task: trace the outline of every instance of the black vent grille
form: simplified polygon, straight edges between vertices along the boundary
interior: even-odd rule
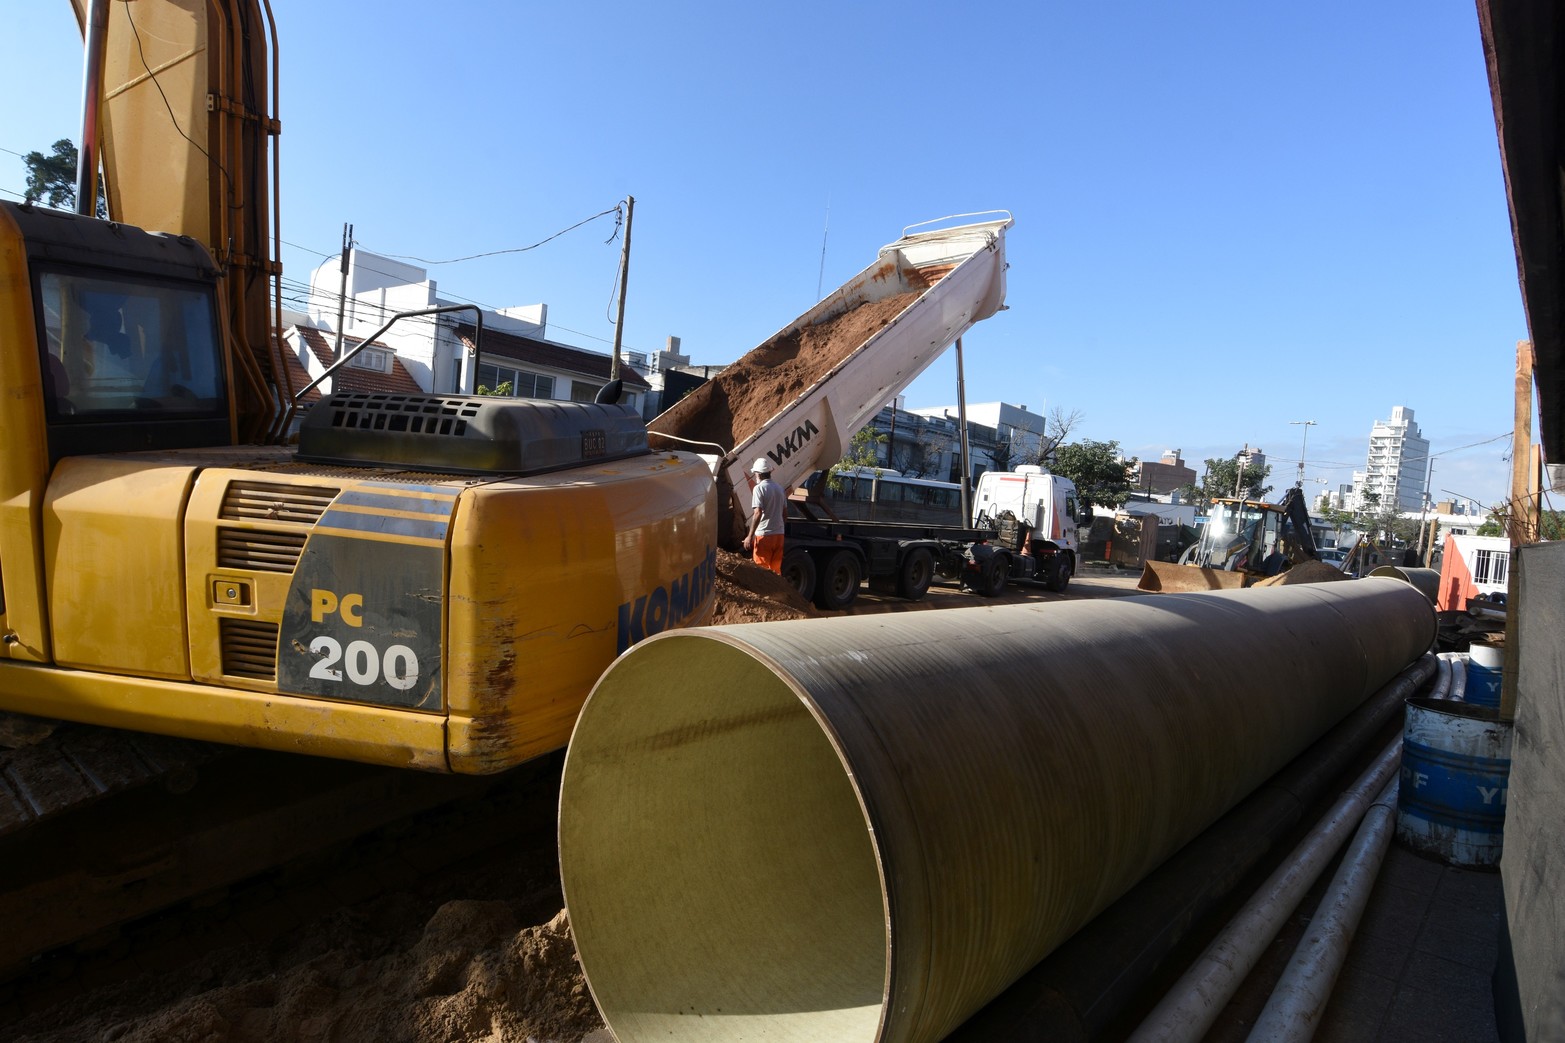
[[[353,392],[339,392],[316,408],[328,410],[330,414],[329,426],[336,429],[379,431],[461,437],[466,436],[468,420],[477,415],[482,402],[464,398]]]
[[[339,492],[337,488],[266,483],[250,481],[235,481],[230,483],[223,501],[220,518],[230,521],[283,522],[311,525],[317,522]]]
[[[227,569],[285,573],[291,573],[297,565],[307,538],[307,532],[282,532],[227,528],[219,527],[217,535],[217,549],[218,567]]]
[[[224,675],[262,681],[274,681],[276,676],[276,649],[279,630],[279,624],[253,620],[224,618],[220,622],[222,669]]]
[[[485,396],[467,397],[342,391],[334,393],[311,409],[300,426],[297,459],[313,465],[354,465],[451,474],[530,475],[648,454],[646,428],[638,412],[626,405]]]

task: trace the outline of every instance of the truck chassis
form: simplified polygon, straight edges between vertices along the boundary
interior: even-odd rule
[[[856,597],[862,580],[868,579],[871,590],[917,602],[937,577],[956,582],[983,597],[997,597],[1009,582],[1037,583],[1054,592],[1064,591],[1074,570],[1073,555],[1047,540],[1017,538],[1007,526],[977,529],[954,526],[827,520],[812,517],[787,520],[783,575],[805,599],[828,611],[847,608]]]

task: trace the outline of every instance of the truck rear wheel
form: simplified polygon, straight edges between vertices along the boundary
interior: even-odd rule
[[[993,553],[980,562],[976,571],[964,571],[963,582],[973,592],[984,597],[998,597],[1004,590],[1008,579],[1009,559],[1005,553]]]
[[[824,610],[836,610],[845,608],[853,602],[857,595],[862,573],[858,557],[852,550],[838,550],[828,558],[818,577],[814,599],[817,606]]]
[[[1062,552],[1055,555],[1055,559],[1049,567],[1045,583],[1045,589],[1054,592],[1064,592],[1067,588],[1073,573],[1073,556],[1067,552]]]
[[[899,597],[912,601],[920,600],[927,592],[933,579],[934,569],[933,554],[926,548],[919,547],[912,550],[903,558],[898,570],[896,590]]]
[[[780,574],[799,594],[806,601],[812,601],[816,592],[817,574],[814,560],[808,552],[802,549],[785,552]]]

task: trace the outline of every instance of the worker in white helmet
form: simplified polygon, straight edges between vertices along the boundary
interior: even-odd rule
[[[759,457],[752,464],[751,471],[756,479],[752,495],[752,511],[748,532],[743,542],[746,551],[751,551],[756,563],[780,575],[782,568],[786,503],[786,492],[781,485],[771,480],[772,465],[766,457]]]

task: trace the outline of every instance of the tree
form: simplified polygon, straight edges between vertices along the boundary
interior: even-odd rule
[[[1124,503],[1132,489],[1129,466],[1122,457],[1118,441],[1083,440],[1079,442],[1057,446],[1052,472],[1069,479],[1076,485],[1083,516],[1089,516],[1092,506],[1118,507]]]
[[[932,428],[922,428],[911,446],[902,446],[895,460],[888,460],[888,465],[913,478],[928,478],[935,475],[941,470],[940,465],[945,455],[950,449],[950,436],[945,432]]]
[[[1009,439],[997,441],[991,455],[995,470],[1010,470],[1017,466],[1032,465],[1051,469],[1058,449],[1068,435],[1083,419],[1084,415],[1078,409],[1067,413],[1061,407],[1055,407],[1044,421],[1044,429],[1038,436],[1035,445],[1030,428],[1016,428]]]
[[[841,476],[852,473],[861,468],[874,471],[878,476],[880,468],[878,446],[887,441],[887,436],[876,432],[872,427],[866,427],[854,435],[843,458],[831,467],[827,476],[827,488],[834,493],[844,491],[848,486]]]
[[[492,389],[484,385],[478,385],[474,391],[478,396],[500,397],[513,397],[513,386],[510,380],[499,383]]]
[[[1352,512],[1328,506],[1321,509],[1318,513],[1322,519],[1339,530],[1352,526],[1355,521],[1355,516]]]
[[[1416,544],[1422,524],[1418,518],[1405,518],[1398,512],[1395,502],[1377,509],[1366,518],[1361,519],[1361,523],[1368,526],[1367,537],[1384,548],[1394,542],[1399,542],[1410,546]]]
[[[1041,440],[1033,459],[1020,462],[1052,467],[1059,448],[1072,430],[1084,420],[1084,414],[1079,410],[1073,410],[1067,414],[1061,407],[1057,407],[1050,412],[1045,428],[1044,436]]]
[[[1237,457],[1226,459],[1208,459],[1204,461],[1205,471],[1200,484],[1188,484],[1180,488],[1181,498],[1189,502],[1209,505],[1216,498],[1233,498],[1240,481],[1239,464]],[[1243,473],[1243,486],[1239,494],[1245,499],[1261,501],[1273,488],[1265,483],[1272,469],[1269,463],[1264,468],[1258,469],[1246,466]]]
[[[1540,512],[1539,539],[1546,541],[1557,541],[1565,538],[1565,512],[1546,510]],[[1492,509],[1487,520],[1477,529],[1476,536],[1506,536],[1509,517],[1507,509],[1503,504]]]
[[[68,139],[60,139],[53,144],[50,156],[34,150],[23,157],[28,173],[24,202],[30,204],[43,200],[47,206],[57,209],[72,209],[76,203],[76,178],[78,162],[78,148]],[[98,187],[96,213],[99,218],[107,218],[107,209],[101,181]]]

